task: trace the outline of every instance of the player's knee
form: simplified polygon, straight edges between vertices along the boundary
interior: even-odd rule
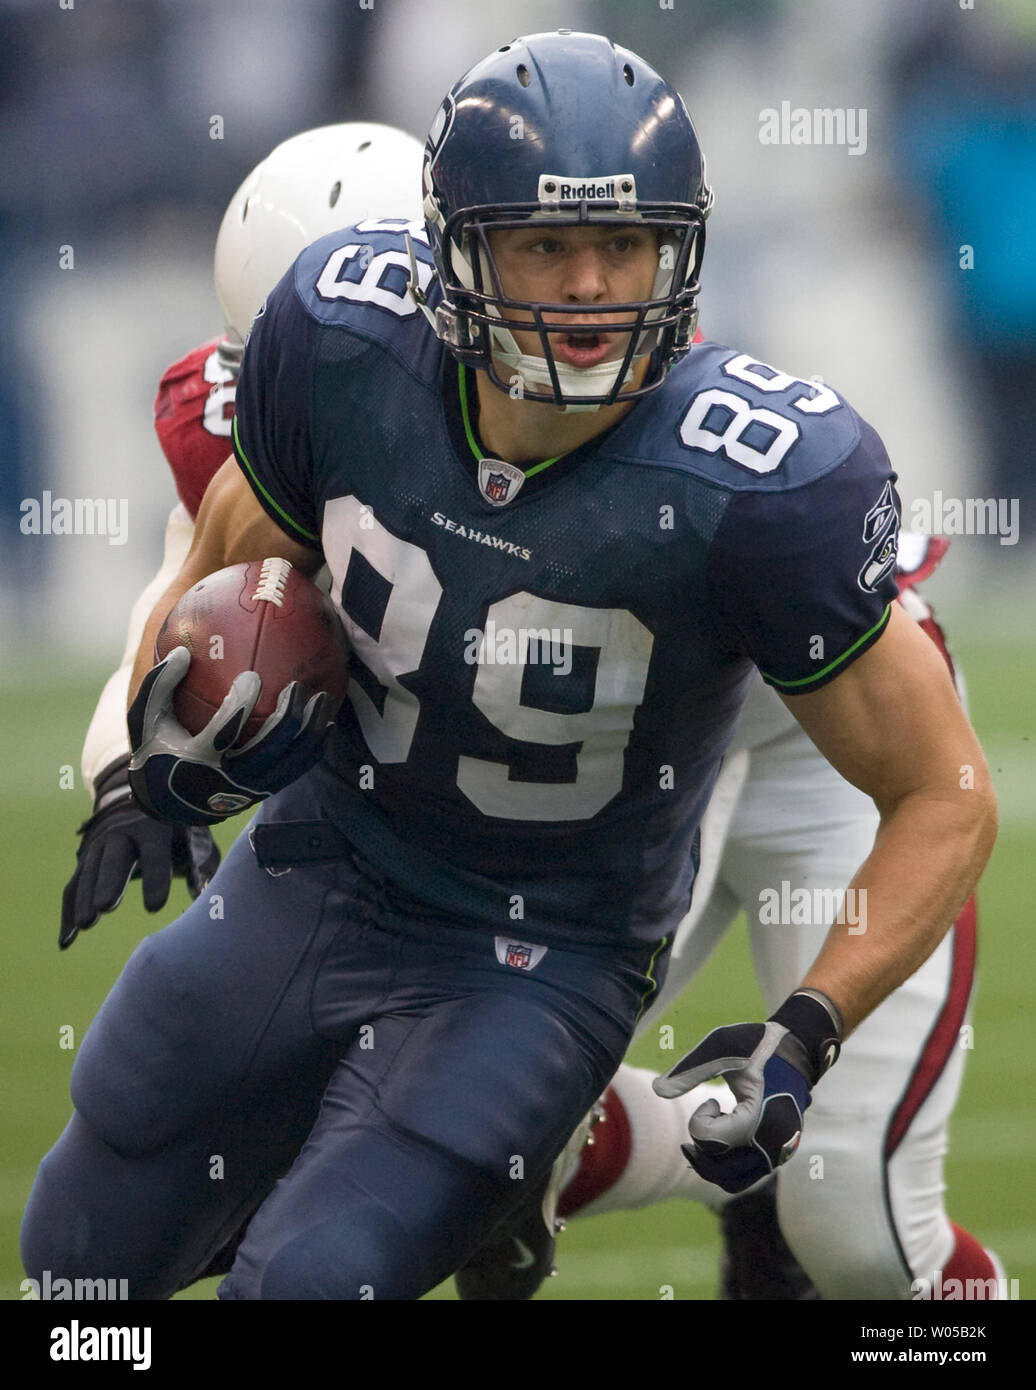
[[[55,1146],[41,1161],[24,1213],[20,1234],[21,1259],[28,1276],[38,1281],[48,1276],[52,1280],[85,1276],[106,1277],[109,1271],[101,1268],[106,1254],[92,1243],[96,1232],[86,1213],[91,1182],[88,1163],[83,1162],[82,1140],[88,1131],[78,1117],[74,1118]]]
[[[30,1279],[41,1281],[44,1271],[60,1270],[65,1266],[69,1227],[57,1207],[55,1190],[48,1182],[46,1174],[47,1157],[39,1168],[22,1220],[20,1235],[20,1250],[23,1267]]]
[[[425,1019],[412,1030],[389,1078],[380,1086],[379,1108],[397,1131],[433,1146],[492,1178],[509,1181],[532,1174],[550,1163],[602,1090],[610,1071],[593,1071],[572,1031],[544,1009],[521,999],[489,996],[463,999]],[[444,1068],[448,1057],[457,1088],[448,1107],[443,1105],[435,1089],[428,1086],[424,1057],[434,1056]],[[487,1062],[495,1039],[507,1038],[507,1049]]]
[[[221,1053],[215,1036],[210,1036],[212,1009],[199,1007],[189,984],[156,937],[146,938],[137,948],[85,1036],[71,1074],[71,1095],[77,1110],[116,1152],[130,1157],[158,1150],[198,1123],[218,1082]]]
[[[824,1154],[800,1155],[781,1174],[778,1189],[778,1207],[781,1229],[795,1257],[825,1300],[902,1300],[910,1297],[911,1275],[905,1265],[896,1229],[891,1221],[881,1179],[881,1160],[875,1155],[869,1164],[854,1164],[847,1155],[833,1155],[834,1141]],[[850,1219],[849,1213],[855,1211],[858,1219]],[[815,1161],[826,1157],[826,1164]]]
[[[952,1227],[941,1201],[935,1210],[928,1205],[914,1214],[914,1219],[899,1233],[909,1271],[904,1277],[913,1292],[915,1281],[926,1281],[930,1284],[936,1277],[936,1273],[944,1268],[953,1250],[954,1240]]]
[[[136,1299],[167,1298],[188,1282],[210,1246],[218,1217],[183,1188],[184,1150],[174,1150],[156,1160],[119,1155],[79,1114],[74,1114],[59,1141],[41,1162],[26,1208],[21,1229],[21,1255],[28,1276],[59,1291],[58,1280],[82,1281],[86,1299],[114,1297]],[[49,1297],[72,1297],[72,1293],[57,1291]]]
[[[347,1222],[340,1219],[328,1220],[297,1235],[278,1248],[264,1266],[255,1296],[264,1300],[326,1300],[345,1301],[417,1299],[427,1288],[421,1255],[407,1234],[384,1208],[372,1204],[360,1212],[351,1212]]]

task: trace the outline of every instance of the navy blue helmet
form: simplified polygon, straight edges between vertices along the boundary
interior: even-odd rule
[[[602,36],[562,30],[513,40],[476,65],[451,88],[433,122],[424,154],[425,217],[443,296],[435,316],[437,333],[457,359],[487,372],[496,386],[510,391],[517,370],[525,399],[587,409],[640,396],[660,385],[670,367],[688,350],[696,330],[698,278],[704,248],[705,220],[712,205],[703,156],[682,97],[643,60]],[[491,230],[526,226],[530,221],[548,226],[635,225],[654,229],[659,245],[659,267],[650,299],[630,303],[580,306],[580,315],[600,315],[601,319],[564,329],[567,336],[627,335],[623,359],[577,369],[555,361],[547,333],[558,331],[557,314],[572,314],[573,306],[514,300],[505,295],[492,253]],[[522,355],[504,319],[538,334],[543,358]],[[652,358],[640,387],[625,391],[635,360]]]

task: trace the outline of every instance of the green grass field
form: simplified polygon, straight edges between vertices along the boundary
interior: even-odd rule
[[[62,954],[56,947],[61,891],[72,865],[76,827],[87,811],[77,772],[81,740],[102,678],[63,683],[52,678],[0,691],[6,776],[1,797],[5,895],[2,1075],[6,1122],[0,1190],[0,1299],[22,1298],[16,1232],[38,1160],[58,1135],[69,1114],[68,1077],[75,1051],[61,1044],[71,1026],[76,1047],[136,941],[187,905],[181,888],[165,914],[149,920],[139,904],[139,886],[133,884],[121,909]],[[1036,647],[1017,648],[982,634],[976,624],[974,638],[954,644],[968,675],[973,720],[985,743],[1001,800],[1001,836],[980,890],[979,988],[974,1013],[974,1044],[953,1126],[946,1170],[951,1216],[997,1250],[1025,1300],[1036,1286],[1036,1217],[1032,1209],[1032,1153],[1036,1143],[1036,1105],[1032,1088],[1033,1006],[1036,999],[1036,941],[1029,898],[1036,847]],[[558,1245],[560,1275],[545,1287],[540,1298],[654,1300],[668,1284],[678,1299],[711,1299],[715,1294],[717,1239],[715,1219],[690,1203],[670,1203],[650,1209],[571,1223]],[[735,929],[681,1007],[677,1038],[697,1037],[715,1025],[759,1014],[743,931]],[[633,1059],[641,1065],[665,1067],[672,1059],[647,1039]],[[63,765],[75,768],[76,790],[60,789]],[[185,1298],[212,1298],[212,1280],[187,1291]],[[453,1297],[446,1286],[429,1297]]]

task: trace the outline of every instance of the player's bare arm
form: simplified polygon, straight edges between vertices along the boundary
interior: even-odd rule
[[[826,993],[841,1010],[846,1034],[923,963],[939,943],[973,889],[990,854],[996,833],[996,808],[986,761],[939,653],[899,605],[893,604],[888,628],[877,643],[837,679],[818,691],[784,700],[820,750],[845,777],[873,798],[882,817],[874,848],[849,887],[866,895],[866,930],[857,936],[836,923],[803,984]]]
[[[295,542],[264,511],[235,460],[231,457],[217,473],[206,490],[198,516],[192,545],[178,574],[157,603],[145,627],[130,683],[130,701],[135,696],[145,675],[154,665],[155,639],[168,613],[183,594],[207,575],[232,564],[275,556],[284,558],[309,575],[316,573],[322,562],[319,552]]]
[[[874,847],[848,888],[866,894],[862,933],[836,921],[802,984],[764,1024],[736,1024],[716,1029],[654,1085],[658,1095],[677,1096],[715,1075],[724,1074],[739,1104],[726,1116],[712,1099],[694,1111],[683,1151],[698,1173],[732,1193],[741,1192],[789,1159],[798,1146],[813,1087],[838,1058],[841,1042],[871,1011],[912,975],[938,945],[973,889],[991,851],[998,825],[988,768],[939,653],[899,605],[893,603],[889,621],[879,640],[839,677],[817,691],[784,700],[820,750],[844,777],[874,798],[881,820]]]

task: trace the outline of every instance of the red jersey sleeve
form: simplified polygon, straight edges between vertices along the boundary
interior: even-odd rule
[[[232,453],[231,435],[237,372],[221,361],[218,349],[219,340],[213,340],[196,348],[164,372],[154,403],[154,424],[161,446],[172,471],[178,495],[193,519],[196,515],[204,492],[213,475]]]

